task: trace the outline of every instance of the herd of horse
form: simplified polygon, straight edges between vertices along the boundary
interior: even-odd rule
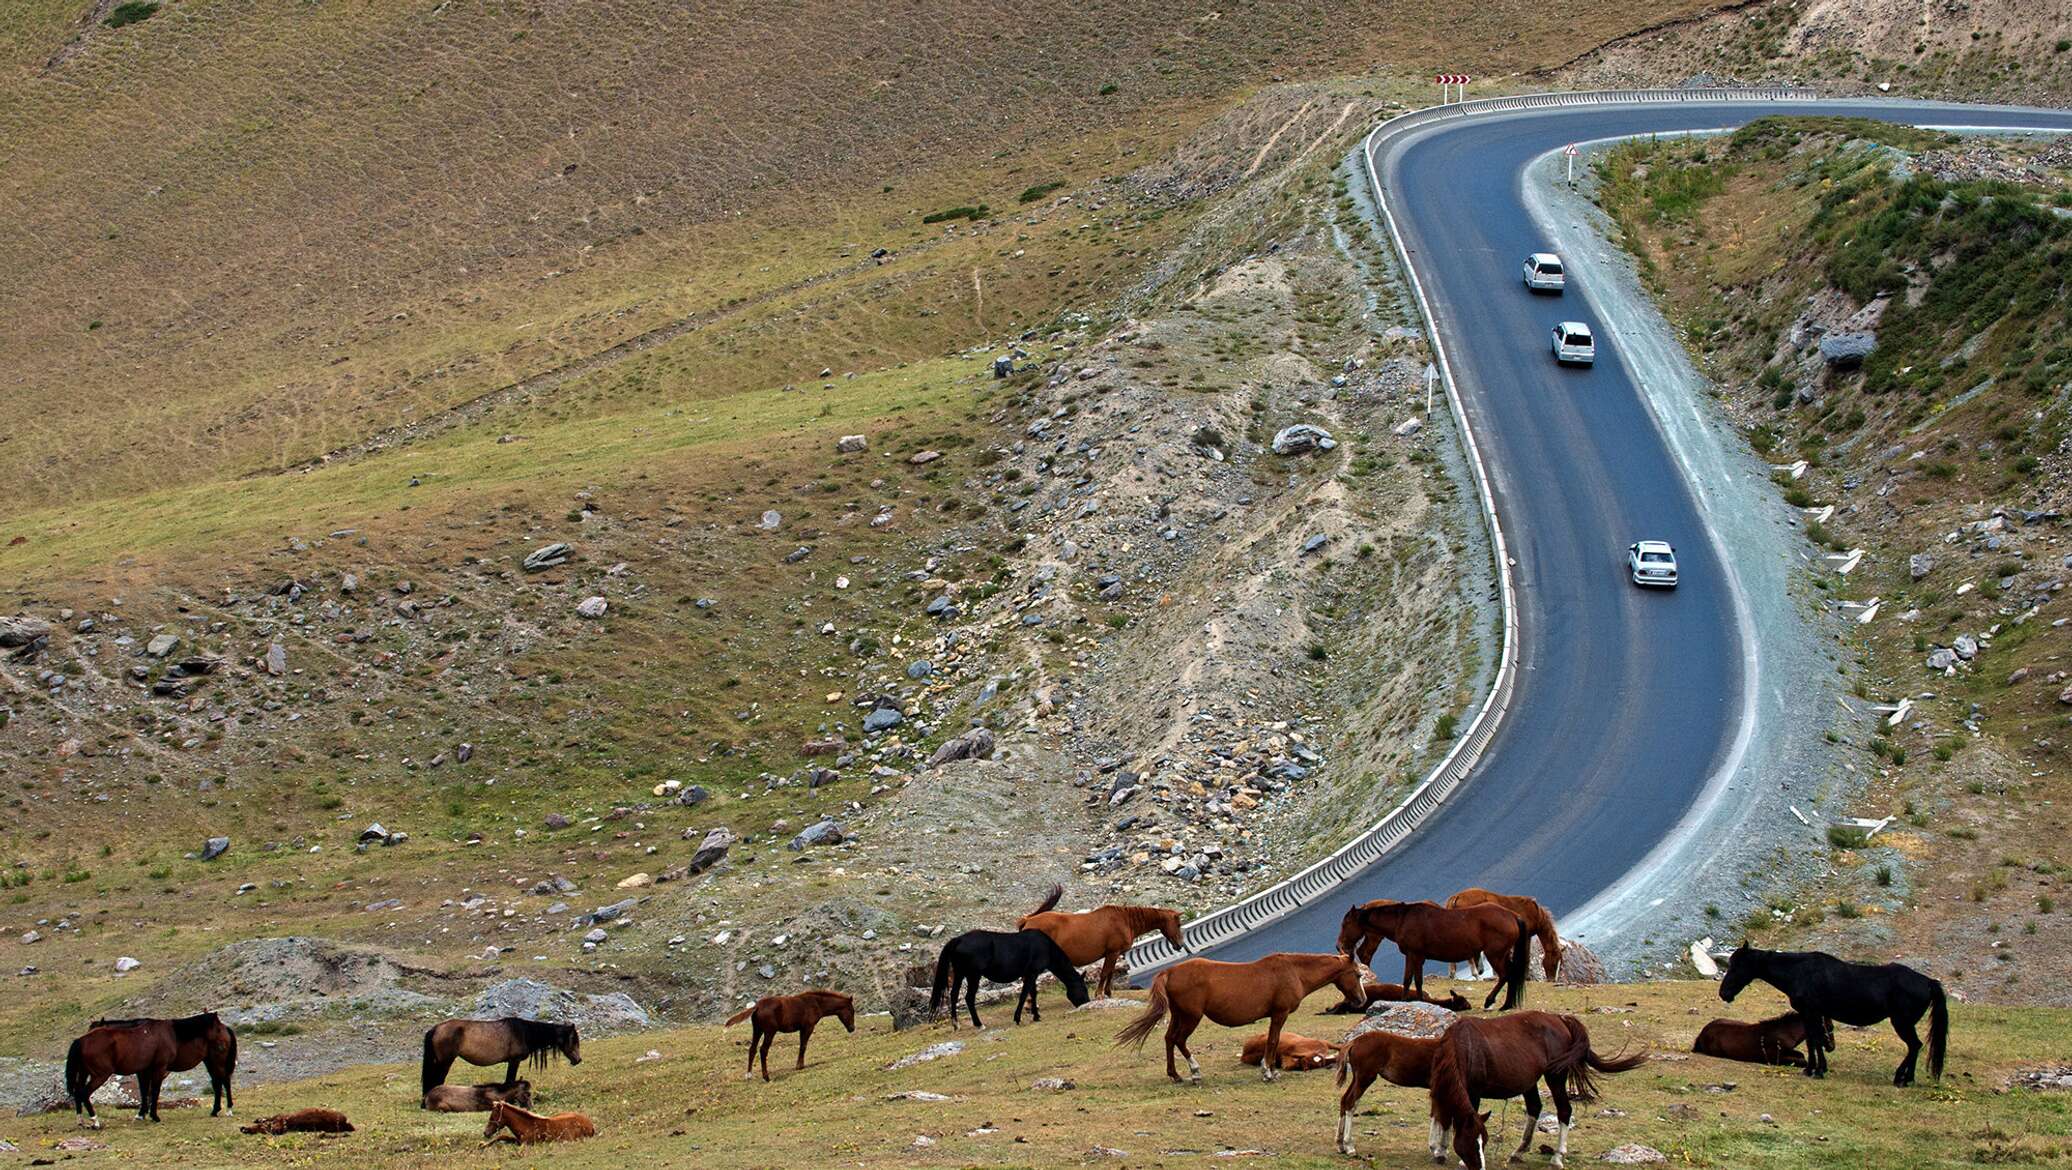
[[[977,1028],[980,982],[1020,984],[1014,1018],[1040,1020],[1038,979],[1050,974],[1075,1006],[1109,995],[1120,958],[1142,935],[1158,933],[1190,956],[1156,973],[1140,1013],[1116,1034],[1117,1044],[1140,1047],[1163,1022],[1167,1077],[1181,1083],[1176,1057],[1186,1060],[1191,1083],[1203,1078],[1188,1041],[1204,1019],[1226,1027],[1269,1026],[1245,1043],[1241,1059],[1271,1082],[1286,1070],[1335,1068],[1340,1092],[1337,1147],[1351,1156],[1353,1110],[1376,1078],[1430,1094],[1430,1154],[1442,1161],[1447,1142],[1468,1170],[1481,1170],[1488,1131],[1482,1101],[1523,1098],[1526,1116],[1521,1156],[1537,1131],[1545,1084],[1559,1123],[1553,1165],[1563,1165],[1575,1102],[1594,1098],[1597,1077],[1638,1068],[1647,1052],[1603,1056],[1577,1017],[1523,1009],[1532,944],[1539,942],[1545,978],[1558,977],[1563,948],[1551,915],[1533,898],[1469,889],[1440,904],[1376,900],[1348,908],[1332,952],[1282,952],[1244,963],[1193,956],[1173,909],[1115,904],[1083,912],[1058,911],[1058,886],[1011,931],[972,930],[945,943],[935,966],[931,1015],[947,1007],[954,1028],[962,1010]],[[1792,1011],[1757,1023],[1715,1019],[1700,1032],[1693,1051],[1726,1059],[1802,1067],[1808,1076],[1825,1076],[1837,1021],[1861,1028],[1887,1019],[1908,1049],[1892,1083],[1910,1086],[1924,1048],[1931,1077],[1942,1077],[1948,1034],[1947,998],[1940,983],[1901,964],[1853,964],[1823,953],[1767,951],[1745,944],[1731,954],[1718,991],[1727,1003],[1756,980],[1782,991]],[[580,1065],[580,1038],[574,1025],[507,1017],[444,1020],[423,1034],[420,1107],[430,1111],[488,1113],[483,1139],[527,1144],[595,1136],[589,1117],[531,1113],[531,1085],[517,1076],[522,1066],[544,1067],[554,1055]],[[64,1084],[76,1111],[94,1119],[93,1093],[112,1076],[136,1076],[140,1119],[158,1120],[159,1093],[167,1074],[207,1065],[218,1114],[231,1112],[236,1034],[213,1013],[179,1019],[97,1020],[68,1050]],[[1429,1039],[1370,1029],[1336,1045],[1286,1033],[1283,1026],[1309,996],[1327,986],[1339,992],[1331,1012],[1362,1012],[1389,1002],[1423,1002],[1455,1013],[1440,1034]],[[831,1015],[855,1031],[855,1000],[841,991],[818,989],[762,998],[725,1022],[752,1021],[747,1074],[769,1080],[768,1052],[777,1035],[797,1033],[800,1071],[816,1024]],[[1501,1015],[1477,1018],[1458,991],[1437,999],[1422,988],[1426,961],[1488,966],[1496,981],[1481,1006],[1487,1011],[1502,995]],[[307,1109],[262,1120],[245,1132],[353,1132],[343,1113]],[[1374,981],[1368,967],[1382,942],[1394,943],[1406,960],[1401,984]],[[504,1069],[503,1081],[458,1087],[444,1083],[455,1061]],[[1102,964],[1092,991],[1081,969]],[[1916,1030],[1928,1018],[1925,1044]]]

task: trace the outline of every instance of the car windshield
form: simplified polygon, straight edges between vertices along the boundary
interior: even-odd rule
[[[1641,553],[1641,560],[1645,563],[1669,563],[1673,559],[1668,553],[1649,551]]]

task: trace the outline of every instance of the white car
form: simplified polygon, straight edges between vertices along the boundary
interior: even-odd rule
[[[1594,338],[1589,327],[1582,322],[1564,321],[1554,326],[1552,332],[1552,350],[1556,361],[1561,364],[1579,364],[1588,365],[1594,363]]]
[[[1565,287],[1565,275],[1562,263],[1557,254],[1542,252],[1527,256],[1523,266],[1523,283],[1528,290],[1545,291],[1560,294]]]
[[[1643,540],[1629,546],[1627,563],[1631,579],[1635,585],[1675,588],[1678,582],[1678,571],[1673,547],[1666,542],[1657,540]]]

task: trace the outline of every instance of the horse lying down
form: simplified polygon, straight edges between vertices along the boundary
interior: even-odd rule
[[[280,1114],[260,1119],[252,1124],[240,1127],[245,1134],[279,1135],[292,1132],[334,1133],[338,1134],[355,1132],[355,1128],[341,1111],[321,1108],[310,1108],[288,1113]]]
[[[529,1108],[532,1102],[529,1081],[520,1080],[508,1085],[495,1082],[483,1083],[470,1086],[437,1085],[423,1095],[420,1107],[428,1111],[455,1113],[468,1112],[486,1112],[499,1102]]]
[[[1366,1004],[1358,1007],[1345,1003],[1335,1004],[1325,1010],[1325,1014],[1356,1014],[1375,1004],[1390,1002],[1422,1002],[1460,1013],[1472,1011],[1472,1004],[1458,991],[1450,992],[1443,998],[1434,996],[1421,990],[1413,990],[1396,983],[1367,981],[1361,984]]]
[[[484,1132],[484,1147],[500,1141],[512,1141],[522,1145],[549,1142],[572,1141],[596,1136],[596,1129],[588,1116],[573,1112],[544,1116],[510,1104],[500,1102],[491,1106]],[[509,1134],[498,1132],[508,1129]]]
[[[1327,1042],[1284,1031],[1279,1038],[1277,1068],[1283,1071],[1296,1071],[1331,1067],[1338,1058],[1338,1048]],[[1263,1032],[1245,1040],[1240,1057],[1241,1063],[1248,1066],[1260,1066],[1264,1059],[1269,1035]]]
[[[1788,1013],[1755,1023],[1716,1019],[1703,1028],[1693,1044],[1693,1052],[1725,1059],[1768,1065],[1804,1067],[1807,1057],[1797,1049],[1806,1039],[1807,1032],[1803,1019],[1795,1013]]]

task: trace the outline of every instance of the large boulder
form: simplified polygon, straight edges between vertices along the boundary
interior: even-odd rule
[[[786,846],[792,851],[799,852],[810,846],[831,845],[839,844],[845,839],[840,825],[832,819],[824,819],[809,826],[796,835]]]
[[[24,615],[12,617],[0,617],[0,648],[14,648],[28,645],[50,635],[52,628],[48,622]]]
[[[734,839],[732,833],[724,826],[708,832],[688,864],[688,874],[695,875],[710,869],[726,856]]]
[[[1577,940],[1562,940],[1562,960],[1557,972],[1556,984],[1560,986],[1594,986],[1610,981],[1607,969],[1601,958]],[[1538,970],[1538,962],[1535,958],[1534,969]]]
[[[1458,1018],[1456,1013],[1436,1005],[1420,1002],[1400,1002],[1370,1009],[1367,1015],[1349,1030],[1340,1042],[1341,1047],[1367,1032],[1381,1031],[1412,1038],[1429,1039],[1443,1035]]]
[[[1860,365],[1876,348],[1876,335],[1869,332],[1835,332],[1822,337],[1819,343],[1819,350],[1824,360],[1832,367],[1846,369]]]
[[[1326,429],[1312,424],[1303,423],[1289,426],[1276,433],[1271,442],[1272,450],[1279,455],[1295,455],[1317,450],[1329,451],[1335,448],[1337,442]]]
[[[984,760],[991,757],[996,747],[996,738],[992,731],[983,727],[975,727],[941,744],[927,761],[927,767],[934,768],[952,761],[970,759]]]
[[[522,562],[522,568],[527,571],[536,572],[560,566],[567,563],[573,552],[572,547],[567,543],[555,542],[536,549],[527,555]]]
[[[586,1030],[611,1031],[644,1028],[652,1023],[647,1012],[623,991],[599,995],[578,993],[529,978],[512,978],[489,986],[475,998],[471,1014],[476,1018],[494,1019],[509,1016],[571,1024]]]

